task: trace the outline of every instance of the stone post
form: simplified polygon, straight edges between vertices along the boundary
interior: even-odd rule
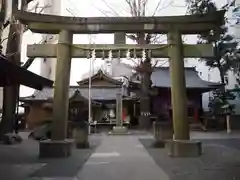
[[[187,104],[186,87],[185,76],[184,63],[183,50],[181,34],[179,31],[175,30],[176,31],[170,32],[168,35],[169,53],[171,83],[171,92],[172,110],[172,114],[174,131],[174,135],[175,139],[180,140],[180,139],[187,140],[189,139],[189,131],[187,113]]]
[[[56,72],[54,88],[54,92],[53,115],[53,123],[52,128],[51,141],[45,141],[40,143],[40,157],[65,157],[70,155],[71,151],[71,141],[66,140],[67,136],[68,112],[69,102],[69,97],[68,97],[70,77],[71,59],[71,47],[73,35],[70,31],[62,30],[59,35],[59,41],[57,49],[57,59]]]
[[[122,95],[121,93],[117,93],[116,96],[116,126],[122,126],[123,122],[122,124]]]
[[[170,156],[179,157],[192,157],[201,155],[201,143],[198,141],[189,141],[189,128],[187,110],[187,99],[186,88],[185,75],[184,62],[183,47],[182,42],[181,33],[176,27],[172,27],[171,31],[168,34],[169,53],[170,61],[171,89],[172,113],[173,124],[174,134],[174,139],[166,141],[165,145],[168,151]]]
[[[117,94],[116,92],[116,126],[114,126],[112,132],[111,130],[110,134],[120,135],[124,134],[128,134],[127,129],[124,125],[123,127],[122,112],[122,93],[118,92]]]

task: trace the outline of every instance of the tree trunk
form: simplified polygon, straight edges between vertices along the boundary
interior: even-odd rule
[[[224,74],[225,76],[221,63],[221,57],[219,57],[219,51],[218,53],[217,49],[215,48],[215,52],[214,52],[216,57],[217,67],[219,71],[220,75],[221,84],[224,84],[225,84]],[[224,102],[226,98],[225,97],[225,91],[226,93],[225,85],[224,85],[221,87],[221,91],[223,96],[223,100]],[[217,47],[217,43],[215,41],[215,47],[216,47]]]
[[[139,125],[140,129],[149,129],[151,128],[150,113],[150,100],[149,93],[151,86],[151,78],[152,70],[151,59],[148,58],[146,54],[146,58],[144,61],[143,59],[139,69],[140,70],[139,72],[141,76],[141,80],[140,105],[140,110]],[[148,38],[145,38],[145,33],[141,33],[137,34],[138,39],[137,43],[140,44],[148,44],[150,43]]]
[[[16,106],[18,100],[19,86],[20,85],[15,85],[17,86],[12,86],[4,87],[3,90],[3,111],[2,120],[0,126],[0,128],[1,136],[7,133],[12,133],[14,129],[14,126],[13,126],[15,118]],[[7,48],[8,60],[15,64],[20,65],[20,34],[15,32],[18,32],[19,25],[17,24],[11,24],[10,26],[8,43],[7,44]]]
[[[139,125],[141,129],[150,129],[151,127],[150,110],[150,103],[151,105],[149,94],[150,89],[151,85],[151,71],[148,71],[149,67],[151,68],[151,61],[149,60],[145,60],[143,63],[142,67],[141,78],[141,85],[140,102],[140,112]]]
[[[16,110],[16,106],[18,101],[19,93],[19,85],[5,87],[3,87],[3,105],[2,120],[0,124],[0,139],[4,134],[8,133],[12,133],[14,129],[15,116]],[[15,64],[20,66],[21,56],[21,45],[22,29],[23,29],[21,24],[19,23],[14,23],[10,25],[10,28],[8,38],[6,54],[7,54],[8,60]],[[13,0],[12,8],[17,8],[18,6],[18,1],[16,0],[14,2]]]
[[[226,92],[225,83],[224,74],[225,76],[221,63],[221,57],[219,57],[219,53],[216,48],[215,48],[215,53],[217,65],[218,71],[219,69],[220,76],[221,84],[223,84],[220,89],[222,94],[222,98],[223,102],[226,102]],[[223,118],[226,120],[227,117],[225,113]],[[215,47],[216,47],[217,47],[217,43],[215,41]]]

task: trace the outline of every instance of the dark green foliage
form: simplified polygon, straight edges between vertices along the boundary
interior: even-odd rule
[[[209,106],[210,112],[215,116],[222,115],[228,113],[229,113],[233,114],[235,106],[234,105],[229,103],[229,100],[234,100],[236,96],[235,96],[233,92],[229,91],[228,90],[224,92],[220,89],[213,91],[211,98],[210,96]]]
[[[198,43],[209,43],[213,44],[214,50],[215,58],[209,59],[201,59],[199,60],[204,61],[207,66],[211,68],[216,68],[219,70],[221,82],[224,86],[220,89],[214,91],[209,103],[209,107],[212,113],[216,115],[217,114],[223,114],[227,109],[233,111],[234,106],[229,103],[229,100],[235,99],[235,94],[231,91],[226,91],[224,85],[228,84],[228,80],[226,76],[229,71],[235,72],[236,76],[239,74],[239,70],[238,65],[239,67],[240,56],[239,51],[237,47],[238,43],[235,40],[233,36],[228,33],[227,23],[229,19],[225,18],[225,24],[218,30],[213,30],[208,33],[203,34],[199,35],[198,39]],[[218,8],[213,0],[186,0],[190,14],[200,14],[212,12],[216,11],[219,9],[223,9],[228,11],[230,6],[234,2],[230,2],[219,8]]]

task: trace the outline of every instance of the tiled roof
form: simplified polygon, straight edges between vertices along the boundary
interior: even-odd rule
[[[220,85],[219,83],[215,83],[202,80],[198,75],[197,70],[196,72],[195,68],[185,68],[186,87],[190,89],[193,88],[212,88]],[[169,67],[157,67],[153,73],[152,74],[151,78],[153,85],[153,86],[160,87],[171,87],[171,80],[169,71]]]
[[[35,91],[33,95],[31,96],[26,97],[19,99],[22,100],[51,100],[53,97],[54,93],[54,89],[52,88],[42,88],[44,89]],[[74,95],[76,90],[77,90],[77,87],[72,87],[70,88],[69,89],[69,99]]]
[[[102,88],[98,87],[100,88],[92,88],[91,91],[91,96],[93,100],[115,100],[116,98],[116,93],[118,92],[122,92],[122,89],[120,88]],[[39,91],[35,91],[35,92],[32,96],[21,98],[20,99],[21,101],[36,100],[48,100],[53,98],[54,93],[54,89],[52,88],[44,88],[43,90]],[[88,99],[89,94],[89,90],[88,88],[70,87],[69,90],[69,98],[71,98],[75,93],[78,90],[82,96]]]
[[[100,69],[99,68],[98,72],[93,75],[92,75],[91,79],[93,82],[93,80],[101,78],[116,85],[122,85],[122,82],[118,80],[113,78],[112,76],[107,73]],[[86,78],[82,80],[77,82],[80,86],[83,85],[88,85],[89,81],[89,78]]]

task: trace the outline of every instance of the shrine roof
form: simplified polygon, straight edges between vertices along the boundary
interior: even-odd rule
[[[194,67],[186,67],[185,69],[186,87],[189,89],[213,89],[218,88],[222,84],[213,82],[205,81],[199,77],[198,73],[195,69]],[[165,87],[170,88],[171,86],[171,80],[170,76],[169,67],[156,67],[154,72],[152,74],[151,79],[153,84],[152,85],[152,86],[159,87]]]
[[[91,91],[92,100],[96,101],[109,100],[115,100],[116,98],[116,93],[122,91],[122,88],[104,88],[98,87],[100,88],[92,88]],[[24,102],[35,101],[49,101],[53,99],[54,95],[54,89],[52,88],[45,88],[40,91],[35,91],[33,95],[32,96],[24,97],[20,98],[20,101]],[[69,88],[69,99],[70,99],[75,95],[76,91],[79,91],[79,94],[84,98],[88,100],[89,90],[88,88],[81,88],[77,86],[73,86]],[[125,93],[124,95],[126,96]]]
[[[98,73],[93,74],[91,78],[91,81],[93,81],[97,79],[104,80],[111,83],[112,84],[117,86],[121,86],[122,84],[122,82],[111,77],[111,76],[104,72],[100,69],[96,72]],[[88,76],[87,78],[85,78],[77,82],[80,86],[88,85],[89,81],[89,80]]]
[[[26,97],[22,97],[21,96],[20,101],[33,101],[31,100],[40,101],[51,101],[53,99],[54,95],[54,88],[43,88],[45,89],[35,91],[33,94],[33,95]],[[69,99],[72,97],[77,89],[78,88],[72,87],[70,88],[69,89],[69,94],[68,92]]]

